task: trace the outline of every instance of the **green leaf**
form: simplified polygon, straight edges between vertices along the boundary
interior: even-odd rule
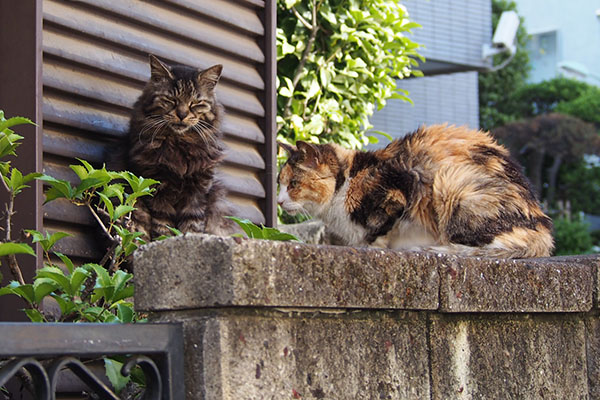
[[[90,268],[96,273],[97,277],[97,284],[101,287],[110,286],[112,283],[112,281],[107,270],[103,267],[98,264],[94,263],[87,263],[82,266],[82,268]]]
[[[50,296],[58,303],[61,310],[61,315],[66,316],[70,314],[76,309],[77,305],[71,299],[58,295],[54,294]]]
[[[35,251],[28,245],[23,243],[16,243],[8,242],[6,243],[0,243],[0,257],[5,256],[12,254],[28,254],[36,257]]]
[[[176,236],[181,236],[184,234],[181,231],[176,228],[172,227],[171,227],[167,225],[167,228]]]
[[[95,169],[91,166],[91,164],[84,160],[79,158],[76,159],[81,162],[88,172],[91,172]]]
[[[81,288],[83,283],[91,274],[88,269],[81,267],[77,267],[71,274],[70,278],[70,282],[71,292],[76,296],[80,296]]]
[[[125,193],[124,188],[122,184],[112,184],[107,186],[100,192],[108,198],[117,197],[121,203],[123,202],[124,194]]]
[[[131,378],[129,377],[124,377],[120,372],[124,364],[111,358],[106,358],[104,359],[106,375],[117,394],[118,394],[124,389]]]
[[[33,286],[29,284],[22,285],[15,281],[9,283],[8,288],[12,289],[12,293],[21,297],[31,304],[35,304],[35,298]]]
[[[48,296],[58,288],[58,286],[54,280],[47,278],[36,278],[33,283],[34,295],[34,299],[36,304],[40,304],[44,297]]]
[[[24,310],[26,314],[32,322],[39,323],[45,322],[45,319],[42,314],[38,310],[34,309],[26,309]]]
[[[231,219],[239,225],[249,238],[253,238],[262,239],[263,237],[262,229],[247,219],[241,219],[236,217],[230,216],[226,216],[226,218]]]
[[[88,170],[84,167],[80,165],[70,165],[70,168],[76,173],[80,180],[80,181],[84,181],[88,176],[89,175]]]
[[[73,297],[73,292],[71,289],[70,281],[69,279],[60,268],[51,266],[46,266],[37,271],[36,279],[43,278],[48,278],[55,282],[59,289]]]
[[[292,234],[287,233],[279,231],[278,229],[265,227],[263,229],[263,235],[265,239],[269,240],[288,241],[292,240],[293,241],[300,241],[297,237]]]
[[[111,200],[108,197],[102,193],[97,193],[104,205],[111,219],[111,221],[115,221],[114,214],[114,207]]]
[[[55,255],[61,259],[67,268],[70,274],[73,273],[74,268],[74,264],[73,263],[68,256],[58,252],[54,252]]]
[[[49,251],[56,243],[58,241],[66,237],[69,237],[74,236],[68,233],[62,232],[59,231],[52,234],[49,239],[47,248],[44,248],[45,251]]]
[[[114,211],[113,220],[115,221],[122,217],[124,215],[130,212],[135,210],[135,207],[134,207],[127,205],[118,205]]]
[[[119,291],[119,293],[114,295],[113,297],[113,301],[116,302],[125,299],[130,298],[134,296],[134,286],[130,284]]]
[[[95,306],[91,306],[86,308],[82,311],[82,317],[91,322],[97,322],[102,314],[103,313],[105,312],[105,309],[101,307]]]
[[[14,117],[4,120],[0,120],[0,132],[4,131],[4,130],[13,126],[27,124],[36,125],[34,122],[27,118],[23,117]]]
[[[46,191],[46,198],[45,203],[53,200],[57,198],[66,198],[72,200],[75,196],[74,191],[69,181],[64,180],[60,180],[50,176],[46,175],[41,175],[38,179],[43,181],[49,184],[51,188]]]
[[[131,306],[126,304],[121,303],[117,303],[117,316],[119,319],[121,323],[129,323],[133,322],[134,312]]]

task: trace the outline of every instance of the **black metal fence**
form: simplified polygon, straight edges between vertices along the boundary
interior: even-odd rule
[[[4,360],[0,365],[0,388],[8,398],[19,398],[16,393],[9,393],[5,386],[8,382],[17,378],[27,381],[26,385],[33,391],[33,398],[43,400],[55,399],[65,375],[74,375],[83,385],[90,398],[109,399],[119,399],[107,383],[106,379],[93,372],[87,361],[95,359],[100,360],[105,357],[118,356],[123,360],[122,375],[128,375],[136,365],[140,367],[145,379],[145,388],[141,399],[185,399],[182,325],[174,324],[74,324],[69,323],[51,324],[15,323],[0,323],[0,360]]]

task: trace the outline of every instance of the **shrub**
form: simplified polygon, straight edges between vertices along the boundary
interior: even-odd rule
[[[409,21],[405,7],[393,0],[278,0],[277,57],[278,62],[277,93],[279,139],[290,143],[300,140],[315,142],[337,142],[356,149],[377,138],[366,138],[365,133],[371,126],[369,120],[376,103],[380,109],[390,97],[408,100],[406,92],[396,88],[396,79],[420,74],[410,69],[417,65],[416,59],[418,45],[404,35],[419,25]]]

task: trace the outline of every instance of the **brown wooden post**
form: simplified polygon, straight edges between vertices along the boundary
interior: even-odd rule
[[[42,51],[41,47],[42,35],[42,0],[28,0],[26,1],[0,1],[0,109],[4,109],[6,117],[17,116],[27,117],[36,122],[38,126],[17,126],[14,131],[25,137],[17,151],[18,157],[12,160],[13,166],[19,168],[23,174],[42,170]],[[13,217],[13,239],[19,239],[22,229],[42,229],[42,186],[40,182],[32,182],[30,188],[25,190],[18,196],[15,206],[16,213]],[[0,297],[0,320],[26,320],[25,314],[19,310],[25,305],[13,296]],[[42,261],[39,255],[37,263],[33,257],[25,255],[17,257],[26,282],[31,283],[37,266]],[[3,286],[14,278],[4,264],[0,269],[4,277]],[[4,189],[0,187],[0,206],[4,211],[4,205],[8,197]],[[39,245],[36,250],[40,256]],[[5,232],[0,232],[3,239]]]
[[[265,109],[265,117],[264,126],[265,138],[264,153],[266,168],[264,175],[264,185],[266,193],[264,209],[266,224],[268,226],[276,226],[277,222],[276,186],[277,164],[277,151],[276,138],[277,132],[276,119],[277,111],[276,80],[277,70],[276,57],[277,53],[276,44],[276,36],[277,18],[276,1],[267,1],[265,5],[264,18],[265,33],[263,46],[265,53],[264,75],[265,83],[264,101]]]

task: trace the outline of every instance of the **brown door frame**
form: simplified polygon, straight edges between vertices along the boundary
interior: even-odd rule
[[[264,175],[264,184],[266,195],[264,209],[266,226],[277,226],[276,182],[277,170],[277,147],[276,143],[277,127],[276,123],[277,107],[277,92],[276,83],[277,69],[276,58],[277,54],[276,41],[277,16],[276,1],[266,1],[264,12],[264,21],[265,31],[263,47],[265,50],[265,58],[264,71],[265,89],[264,93],[265,119],[264,128],[265,138],[264,153],[266,169]]]
[[[36,122],[38,126],[17,126],[14,131],[25,137],[17,151],[18,158],[13,158],[12,162],[23,174],[42,171],[42,0],[28,0],[26,1],[0,1],[0,109],[4,110],[6,117],[19,116],[27,117]],[[36,181],[31,183],[30,188],[25,190],[18,196],[15,206],[16,213],[13,217],[13,239],[18,240],[22,229],[42,229],[42,205],[43,201],[42,184]],[[25,305],[14,296],[2,296],[0,300],[0,320],[26,320],[25,314],[20,309]],[[33,257],[25,255],[17,257],[26,282],[31,282],[37,268],[42,262],[40,246],[34,246],[38,255],[37,262]],[[4,264],[0,269],[4,276],[3,285],[14,279]],[[0,187],[0,206],[3,210],[8,196],[4,189]],[[0,223],[4,225],[4,219]]]

